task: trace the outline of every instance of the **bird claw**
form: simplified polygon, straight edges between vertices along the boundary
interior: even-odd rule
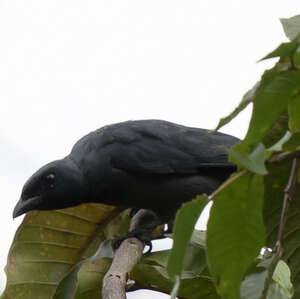
[[[112,241],[112,247],[115,252],[118,248],[119,248],[121,244],[125,239],[123,238],[117,238],[113,240]]]
[[[143,242],[145,246],[149,246],[149,249],[144,253],[147,254],[151,253],[153,247],[152,244],[151,240],[147,239],[148,238],[143,238],[143,236],[139,236],[139,235],[133,232],[128,232],[126,235],[120,238],[117,238],[112,241],[112,247],[114,251],[118,249],[123,241],[124,241],[129,238],[136,238],[142,242]]]

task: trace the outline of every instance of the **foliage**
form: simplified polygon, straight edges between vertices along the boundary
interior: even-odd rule
[[[300,298],[300,192],[299,183],[300,177],[292,174],[291,167],[300,156],[300,15],[289,19],[282,19],[284,30],[291,41],[283,44],[262,59],[278,57],[278,61],[272,69],[266,71],[259,82],[245,94],[239,106],[228,116],[222,119],[218,125],[217,129],[228,123],[248,105],[252,103],[253,113],[245,139],[231,149],[227,149],[231,160],[238,165],[238,172],[231,177],[210,197],[200,196],[185,205],[178,211],[175,222],[173,249],[145,255],[129,276],[134,282],[134,289],[146,288],[172,294],[172,297],[206,299],[259,299]],[[108,242],[102,242],[120,235],[128,228],[128,215],[117,208],[94,204],[58,211],[32,212],[27,215],[16,233],[15,238],[11,247],[6,268],[7,286],[0,299],[40,298],[69,299],[101,298],[101,281],[110,264],[112,253]],[[206,205],[209,201],[213,201],[206,233],[193,230],[196,221]],[[296,178],[296,184],[286,188],[291,179]],[[292,195],[290,203],[285,199]],[[283,202],[287,208],[283,208]]]
[[[97,250],[100,243],[104,240],[119,236],[127,229],[129,224],[128,213],[124,213],[120,214],[121,210],[117,208],[103,205],[91,204],[57,211],[34,211],[27,214],[17,231],[9,253],[8,260],[5,271],[7,276],[7,285],[0,299],[17,298],[62,298],[66,299],[68,297],[59,297],[56,293],[57,289],[60,292],[62,288],[59,287],[64,278],[78,262],[88,257]]]

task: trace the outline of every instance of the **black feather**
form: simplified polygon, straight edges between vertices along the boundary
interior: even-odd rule
[[[150,209],[158,215],[162,223],[170,220],[182,203],[191,200],[198,194],[210,194],[236,169],[235,165],[229,162],[224,147],[230,147],[240,140],[232,136],[216,132],[211,133],[204,129],[192,128],[160,120],[141,120],[124,122],[107,126],[90,133],[77,142],[68,156],[63,159],[49,163],[37,171],[24,185],[21,198],[14,210],[14,217],[35,209],[40,210],[57,209],[74,206],[86,202],[97,202],[126,207]]]

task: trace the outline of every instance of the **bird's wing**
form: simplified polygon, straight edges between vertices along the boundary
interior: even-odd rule
[[[229,163],[224,147],[230,147],[239,140],[234,137],[219,133],[210,133],[206,130],[186,127],[167,122],[152,120],[154,121],[127,122],[129,124],[121,126],[110,131],[110,137],[114,140],[110,145],[110,153],[111,165],[115,168],[137,173],[159,173],[163,174],[174,173],[196,173],[204,169],[213,169],[215,168],[232,169],[236,168],[233,164]]]

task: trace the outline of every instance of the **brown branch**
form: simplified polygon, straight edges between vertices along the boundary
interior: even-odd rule
[[[272,251],[274,254],[270,257],[267,250],[264,255],[266,259],[271,257],[271,261],[268,267],[268,271],[269,273],[265,283],[263,292],[261,298],[266,298],[270,286],[272,282],[272,277],[277,265],[283,254],[283,238],[285,226],[287,218],[289,203],[292,199],[295,191],[300,160],[296,157],[293,161],[289,179],[286,187],[284,191],[284,196],[283,205],[281,213],[280,221],[277,239],[275,247]]]
[[[269,163],[278,163],[282,161],[291,159],[298,158],[300,157],[300,151],[293,151],[295,152],[288,153],[284,153],[272,156],[269,160],[266,161]]]
[[[128,275],[133,268],[138,262],[142,254],[144,246],[143,242],[135,238],[130,238],[123,241],[118,249],[116,250],[114,258],[110,268],[104,277],[103,281],[102,292],[102,299],[126,299],[126,284],[128,277]]]
[[[289,203],[292,199],[294,194],[296,185],[298,172],[299,168],[299,164],[300,162],[299,157],[295,157],[297,158],[294,158],[288,183],[284,191],[284,198],[282,210],[280,219],[280,223],[277,240],[276,245],[274,251],[281,257],[283,253],[283,238],[284,230],[286,222]]]
[[[144,243],[136,238],[128,238],[123,241],[120,246],[116,251],[110,268],[104,277],[103,281],[102,292],[102,299],[126,299],[126,285],[129,274],[134,267],[138,262],[142,255],[144,247]],[[130,230],[128,231],[134,231],[146,217],[153,217],[153,212],[146,210],[139,210],[133,217],[131,221]]]

